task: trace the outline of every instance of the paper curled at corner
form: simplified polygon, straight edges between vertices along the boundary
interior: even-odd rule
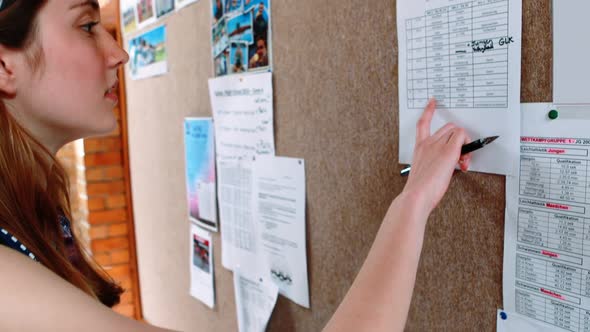
[[[257,278],[247,277],[240,272],[239,266],[234,267],[234,286],[239,332],[264,332],[275,306],[278,295],[278,287],[268,278],[261,277]]]

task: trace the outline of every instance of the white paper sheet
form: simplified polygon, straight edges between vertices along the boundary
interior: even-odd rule
[[[248,160],[228,161],[218,160],[219,197],[221,225],[222,251],[222,264],[226,269],[233,270],[236,265],[240,260],[254,262],[258,261],[256,244],[257,232],[256,226],[252,212],[252,162]]]
[[[555,327],[532,320],[532,319],[522,315],[502,310],[498,310],[497,315],[497,332],[550,332],[555,331]]]
[[[280,293],[300,305],[309,308],[309,296],[306,251],[305,184],[305,163],[302,159],[262,156],[256,158],[253,167],[253,209],[258,231],[258,242],[259,257],[266,257],[269,270],[267,275],[279,286]]]
[[[581,103],[590,104],[590,95],[589,91],[590,81],[590,63],[587,58],[590,51],[590,45],[585,37],[590,29],[590,21],[587,16],[590,11],[590,2],[586,0],[553,0],[553,7],[553,80],[554,94],[553,99],[554,103],[567,104],[577,104]]]
[[[213,246],[210,233],[202,229],[191,223],[190,246],[191,250],[190,259],[190,278],[191,282],[190,289],[190,294],[211,308],[214,308],[215,302],[214,274],[213,253]]]
[[[227,160],[236,160],[240,158],[249,159],[257,155],[274,155],[275,151],[274,141],[272,73],[264,73],[260,74],[240,75],[211,79],[209,81],[209,87],[212,109],[215,123],[217,155],[218,159]]]
[[[234,288],[236,303],[239,332],[264,332],[276,303],[278,295],[278,288],[271,280],[260,277],[255,279],[252,279],[240,273],[240,268],[234,269]]]
[[[255,258],[255,233],[251,208],[252,175],[251,170],[251,161],[254,156],[263,155],[274,155],[274,143],[272,73],[251,75],[235,75],[209,80],[210,95],[215,124],[218,184],[218,198],[220,210],[222,247],[222,265],[231,271],[238,260],[237,256]]]
[[[399,86],[400,122],[399,147],[400,163],[411,163],[415,142],[415,126],[429,97],[437,97],[439,106],[432,123],[433,132],[449,121],[464,127],[473,139],[499,135],[499,139],[489,146],[474,154],[471,169],[475,171],[503,174],[516,174],[517,170],[512,161],[518,157],[518,143],[520,124],[520,108],[521,34],[522,0],[482,0],[468,1],[446,0],[397,0],[397,23],[399,50]]]
[[[520,145],[521,157],[515,160],[521,169],[517,177],[507,177],[506,190],[507,206],[506,210],[503,287],[505,309],[554,326],[557,330],[580,331],[590,331],[590,185],[588,169],[590,165],[590,119],[565,119],[549,120],[547,114],[554,107],[549,104],[522,104],[522,136]]]

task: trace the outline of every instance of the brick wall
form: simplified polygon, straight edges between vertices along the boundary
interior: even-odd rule
[[[84,140],[86,189],[88,200],[88,213],[90,248],[96,260],[125,290],[120,303],[114,310],[131,318],[140,319],[141,315],[139,307],[138,285],[134,249],[133,223],[128,190],[128,168],[124,165],[126,161],[124,147],[125,141],[121,128],[123,124],[120,107],[114,110],[118,120],[117,129],[108,136]],[[122,91],[121,85],[118,91]]]
[[[84,162],[84,149],[82,140],[68,144],[58,151],[57,158],[66,171],[70,185],[69,189],[72,214],[73,221],[72,226],[77,239],[80,241],[85,248],[89,248],[90,241],[89,236],[88,211],[86,189],[85,171]]]

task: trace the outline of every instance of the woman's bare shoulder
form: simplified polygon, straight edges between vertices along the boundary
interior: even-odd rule
[[[108,331],[166,331],[161,329],[138,322],[118,314],[83,292],[40,264],[26,256],[10,248],[0,245],[0,284],[2,291],[2,300],[0,304],[0,330],[5,331]]]

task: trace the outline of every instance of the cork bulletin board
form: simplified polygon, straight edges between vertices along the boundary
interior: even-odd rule
[[[389,204],[403,188],[406,180],[398,175],[403,165],[398,165],[398,103],[396,5],[394,0],[361,2],[356,1],[276,0],[272,2],[275,109],[275,139],[277,156],[305,158],[307,181],[307,245],[311,311],[280,297],[267,331],[320,331],[330,318],[352,283],[368,252]],[[213,76],[210,43],[209,0],[202,1],[165,19],[168,31],[169,73],[161,77],[138,81],[127,80],[130,156],[142,304],[146,321],[159,325],[185,331],[237,331],[232,274],[221,266],[221,243],[219,234],[213,234],[217,307],[212,311],[188,295],[188,273],[189,249],[185,202],[182,119],[187,116],[211,116],[206,79]],[[502,307],[502,270],[505,182],[503,176],[469,173],[456,175],[448,193],[429,221],[407,326],[407,331],[495,331],[496,308]],[[552,98],[552,21],[550,0],[523,0],[522,87],[521,102],[550,102]]]

